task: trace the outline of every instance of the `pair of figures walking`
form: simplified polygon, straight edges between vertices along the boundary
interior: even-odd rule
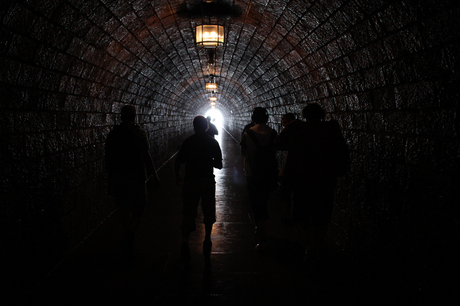
[[[121,110],[121,124],[115,126],[113,130],[107,136],[105,148],[105,159],[108,176],[109,194],[113,195],[117,206],[121,209],[122,215],[124,234],[121,245],[123,251],[130,253],[134,242],[134,238],[147,204],[146,182],[160,183],[149,150],[149,143],[145,131],[135,124],[136,110],[134,106],[126,105]],[[195,134],[184,141],[178,153],[175,163],[176,184],[183,186],[182,195],[183,202],[182,243],[182,257],[187,260],[191,259],[188,247],[189,234],[196,229],[195,223],[200,198],[204,216],[205,232],[204,250],[209,254],[212,246],[211,237],[212,226],[215,221],[215,184],[213,168],[222,169],[222,155],[220,147],[214,137],[217,133],[215,126],[211,125],[213,129],[209,131],[209,120],[201,116],[197,116],[193,122]],[[180,177],[181,164],[185,164],[185,178]]]
[[[335,189],[338,176],[345,174],[348,163],[348,149],[337,121],[325,121],[325,112],[317,103],[310,103],[303,109],[302,114],[306,121],[298,120],[291,114],[283,115],[283,124],[284,128],[278,136],[274,130],[267,126],[268,118],[267,109],[256,107],[252,116],[253,126],[246,129],[241,142],[241,150],[245,160],[245,172],[249,197],[259,240],[255,250],[263,250],[266,245],[266,221],[269,217],[267,211],[268,201],[277,175],[281,174],[281,185],[285,200],[292,201],[292,217],[294,222],[298,224],[308,257],[316,256],[321,250],[328,225],[332,216]],[[281,173],[277,172],[276,159],[276,151],[288,151]],[[262,157],[261,150],[268,156]]]

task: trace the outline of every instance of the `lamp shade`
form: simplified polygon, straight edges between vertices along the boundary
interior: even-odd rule
[[[196,44],[201,47],[206,48],[216,48],[223,45],[224,41],[224,27],[219,25],[200,25],[196,27]]]
[[[214,91],[217,90],[217,83],[206,83],[206,90],[210,91]]]

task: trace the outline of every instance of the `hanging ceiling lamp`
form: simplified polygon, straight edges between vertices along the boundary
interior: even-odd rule
[[[211,91],[216,91],[217,89],[217,83],[211,82],[210,83],[206,83],[205,88],[206,86],[206,90]]]
[[[224,27],[219,25],[200,25],[196,27],[196,42],[197,46],[204,48],[216,48],[222,46],[224,42]]]

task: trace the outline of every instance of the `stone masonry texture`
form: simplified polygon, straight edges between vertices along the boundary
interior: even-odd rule
[[[198,16],[188,13],[201,2],[188,0],[3,0],[0,4],[0,70],[1,200],[0,211],[2,264],[9,263],[4,269],[21,277],[23,291],[34,285],[99,226],[116,209],[107,194],[103,154],[106,135],[119,120],[120,108],[126,104],[135,105],[138,111],[137,121],[148,133],[151,152],[157,168],[171,158],[184,138],[192,134],[192,117],[207,112],[210,94],[203,89],[209,78],[207,53],[195,47],[195,26],[209,19],[224,26],[226,43],[215,54],[218,107],[225,119],[225,127],[237,140],[254,107],[261,106],[269,109],[271,125],[279,131],[283,113],[292,112],[300,118],[302,108],[311,101],[323,105],[328,117],[339,121],[351,152],[350,172],[339,180],[331,236],[344,251],[364,264],[392,258],[393,269],[404,268],[416,276],[452,275],[450,263],[458,261],[459,227],[460,115],[459,111],[460,3],[456,0],[252,0],[216,1],[234,8],[234,14],[215,16]]]

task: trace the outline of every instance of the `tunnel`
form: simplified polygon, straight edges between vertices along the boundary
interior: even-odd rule
[[[281,116],[292,111],[300,120],[303,106],[316,102],[324,108],[328,120],[337,120],[350,150],[349,172],[339,179],[335,197],[334,216],[327,233],[335,246],[354,264],[375,275],[392,273],[416,292],[438,298],[450,297],[459,280],[460,114],[459,109],[460,6],[457,0],[217,0],[210,2],[195,0],[2,0],[0,6],[1,189],[1,242],[3,295],[20,299],[51,274],[61,262],[73,254],[102,229],[117,209],[107,191],[104,150],[106,136],[119,119],[121,107],[127,104],[134,105],[138,113],[135,121],[146,131],[155,165],[162,176],[184,139],[193,134],[192,119],[209,111],[211,93],[205,89],[206,82],[217,82],[216,108],[222,115],[222,133],[238,141],[254,107],[265,107],[270,115],[269,126],[281,132]],[[195,28],[205,23],[222,25],[225,32],[223,44],[211,53],[195,44]]]

